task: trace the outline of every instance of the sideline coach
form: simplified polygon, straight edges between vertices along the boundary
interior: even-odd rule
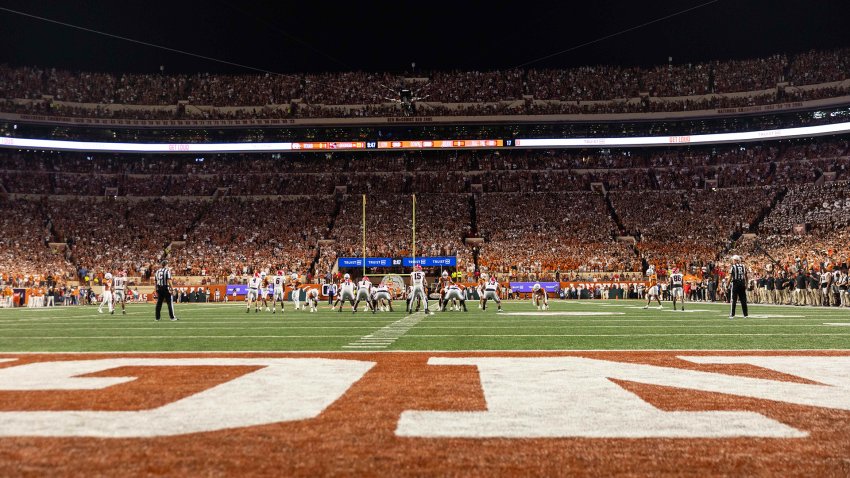
[[[160,315],[163,302],[167,300],[169,315],[171,321],[178,321],[174,313],[171,291],[171,281],[172,277],[169,268],[167,267],[168,261],[164,259],[161,263],[162,267],[156,271],[155,276],[154,274],[155,279],[157,298],[157,302],[155,312],[155,320],[160,321]]]
[[[733,264],[730,268],[729,275],[731,282],[731,310],[729,318],[731,319],[735,317],[736,303],[740,299],[744,319],[748,317],[746,289],[747,281],[747,274],[745,266],[741,262],[741,257],[737,255],[732,256]]]

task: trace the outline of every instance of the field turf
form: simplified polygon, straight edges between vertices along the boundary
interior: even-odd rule
[[[0,310],[0,352],[273,351],[372,351],[605,350],[678,349],[701,350],[850,349],[850,309],[750,305],[750,318],[728,319],[728,304],[687,303],[687,311],[671,311],[671,303],[665,301],[663,310],[642,308],[642,301],[567,301],[553,300],[549,312],[537,312],[529,301],[504,303],[505,313],[497,313],[492,304],[483,312],[472,302],[469,312],[438,312],[428,317],[421,313],[410,315],[402,311],[352,314],[348,306],[339,314],[323,303],[317,313],[294,311],[289,303],[285,313],[253,312],[246,314],[244,304],[176,304],[179,322],[154,321],[153,305],[131,304],[126,316],[98,314],[96,306]]]

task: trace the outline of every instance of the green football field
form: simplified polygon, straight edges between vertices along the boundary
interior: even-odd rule
[[[495,307],[483,312],[472,302],[469,312],[438,312],[433,315],[380,312],[352,314],[349,307],[339,314],[323,303],[318,313],[295,312],[290,305],[284,314],[245,312],[244,304],[176,304],[179,322],[155,322],[153,305],[129,305],[127,316],[98,314],[96,306],[0,310],[0,351],[5,352],[256,351],[355,351],[404,350],[427,351],[477,350],[741,349],[754,350],[787,349],[850,349],[850,309],[768,306],[751,305],[749,318],[728,319],[728,305],[691,303],[686,311],[672,311],[670,302],[661,309],[644,310],[639,301],[552,301],[549,312],[538,312],[528,301],[504,303],[505,312],[497,314]]]

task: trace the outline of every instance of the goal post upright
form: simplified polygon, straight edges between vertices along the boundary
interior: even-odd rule
[[[362,196],[362,243],[363,277],[367,276],[366,275],[366,225],[366,196],[364,193]]]

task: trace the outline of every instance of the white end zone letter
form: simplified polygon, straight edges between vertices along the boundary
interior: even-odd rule
[[[610,380],[614,379],[679,388],[772,399],[798,403],[795,397],[808,396],[807,403],[816,403],[822,406],[850,405],[847,381],[839,386],[807,385],[648,365],[598,360],[576,357],[503,358],[483,357],[457,358],[442,357],[429,359],[429,365],[477,365],[487,405],[487,411],[470,412],[404,411],[396,429],[396,435],[411,437],[462,437],[471,438],[494,437],[528,438],[555,437],[634,438],[807,437],[806,433],[755,412],[742,411],[669,412],[660,410]],[[825,362],[836,358],[825,357]]]
[[[0,436],[91,437],[152,437],[214,431],[230,428],[253,426],[313,418],[339,398],[373,366],[375,362],[312,358],[195,358],[165,359],[128,358],[73,361],[41,362],[0,369],[0,391],[17,390],[65,390],[100,389],[135,380],[135,377],[77,377],[83,375],[123,367],[226,366],[259,366],[263,368],[185,398],[151,410],[131,411],[0,411]]]

